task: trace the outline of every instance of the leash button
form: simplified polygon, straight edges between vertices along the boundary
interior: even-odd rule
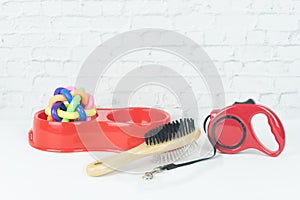
[[[232,105],[241,104],[256,104],[254,100],[252,99],[248,99],[247,101],[243,102],[236,102]]]

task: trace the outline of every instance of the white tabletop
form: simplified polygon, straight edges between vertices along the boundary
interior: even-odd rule
[[[233,155],[227,155],[219,153],[215,159],[186,167],[165,172],[158,175],[151,181],[146,181],[141,178],[141,174],[119,173],[96,178],[88,176],[85,171],[87,164],[94,161],[93,157],[88,153],[50,153],[34,149],[28,144],[27,137],[28,131],[31,127],[31,121],[0,121],[1,129],[0,151],[2,156],[0,168],[0,180],[1,186],[0,199],[28,199],[32,200],[65,199],[82,199],[86,198],[101,199],[107,198],[112,199],[182,199],[187,197],[198,199],[256,199],[284,199],[298,196],[298,190],[300,186],[300,122],[295,120],[287,120],[283,122],[286,130],[287,140],[285,151],[278,157],[273,158],[252,151]]]

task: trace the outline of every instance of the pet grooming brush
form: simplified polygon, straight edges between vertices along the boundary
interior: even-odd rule
[[[125,152],[108,157],[90,164],[87,168],[87,173],[91,176],[99,176],[107,174],[114,171],[116,169],[138,159],[152,155],[162,154],[162,158],[163,157],[167,158],[167,162],[170,158],[166,155],[177,155],[173,152],[177,151],[181,152],[187,149],[191,149],[191,147],[196,145],[195,141],[200,137],[200,130],[195,128],[194,119],[180,119],[167,124],[156,128],[146,133],[144,137],[145,138],[145,142],[138,146]],[[210,157],[191,161],[189,162],[178,164],[171,163],[166,165],[160,166],[156,168],[150,172],[146,172],[143,178],[146,179],[152,179],[154,173],[161,172],[165,170],[169,170],[188,165],[205,160],[212,158],[216,154],[214,149],[214,155]],[[176,156],[171,158],[172,160],[180,157]],[[176,154],[180,156],[180,153]]]

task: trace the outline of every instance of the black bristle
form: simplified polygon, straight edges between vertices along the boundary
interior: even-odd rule
[[[171,135],[169,134],[164,134],[164,137],[165,141],[169,141],[172,140]],[[165,125],[165,129],[166,131],[166,127]]]
[[[184,126],[180,125],[183,123],[181,119],[178,126],[179,126],[179,131],[182,137],[183,136],[184,136],[183,128],[182,127]]]
[[[164,125],[158,127],[147,132],[144,137],[145,137],[145,141],[147,145],[154,145],[165,142],[173,140],[177,138],[179,138],[189,134],[195,131],[195,127],[194,120],[191,118],[188,119],[186,118],[183,119],[177,120]]]
[[[183,126],[184,134],[188,132],[187,127],[187,119],[185,117],[184,122],[182,125]]]
[[[173,124],[170,124],[170,128],[172,133],[171,132],[172,136],[172,139],[176,139],[177,137],[176,138],[177,133],[175,129]]]
[[[162,134],[160,133],[164,131],[164,127],[161,127],[161,130],[158,132],[157,137],[158,142],[159,141],[164,140],[164,134]]]
[[[194,119],[192,119],[192,123],[193,131],[195,131],[196,130],[195,125]]]
[[[192,128],[191,119],[187,119],[188,123],[188,127],[187,127],[189,132],[192,132]]]
[[[175,123],[176,129],[179,136],[180,137],[182,137],[183,136],[181,130],[180,129],[180,125],[178,121],[176,119]]]
[[[176,133],[175,128],[173,123],[172,123],[169,125],[172,136],[172,139],[175,139],[176,137]],[[167,134],[167,133],[166,132],[166,134]]]
[[[195,126],[194,119],[191,118],[190,121],[191,119],[191,126],[192,130],[190,131],[195,131]]]

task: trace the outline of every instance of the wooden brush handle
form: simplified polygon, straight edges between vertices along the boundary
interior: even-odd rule
[[[192,133],[186,136],[171,141],[158,144],[154,145],[148,145],[144,143],[134,148],[124,152],[104,158],[98,161],[92,163],[87,166],[87,171],[88,175],[93,176],[99,176],[104,175],[110,173],[131,162],[150,155],[157,154],[177,149],[186,145],[196,140],[200,137],[200,130],[197,130]]]
[[[93,176],[101,176],[112,172],[119,169],[119,167],[123,166],[131,162],[139,159],[144,157],[148,155],[143,153],[142,149],[144,149],[146,145],[145,143],[142,144],[130,150],[107,157],[100,160],[92,163],[87,166],[87,171],[88,175]]]

